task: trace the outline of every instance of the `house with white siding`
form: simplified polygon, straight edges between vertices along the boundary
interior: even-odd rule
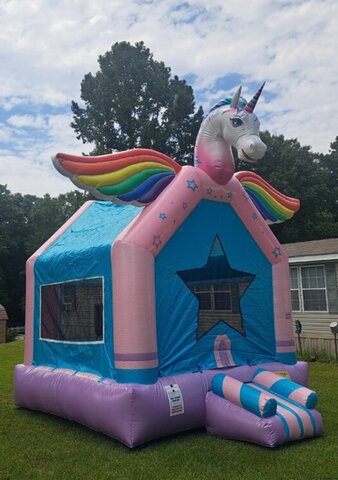
[[[338,238],[283,244],[289,258],[293,317],[294,321],[299,320],[302,325],[302,331],[300,337],[303,351],[316,352],[324,351],[333,356],[335,351],[333,336],[330,329],[330,322],[338,322]]]

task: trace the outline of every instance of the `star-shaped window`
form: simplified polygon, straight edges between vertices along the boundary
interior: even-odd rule
[[[240,301],[242,297],[251,283],[255,278],[254,274],[233,269],[230,264],[224,250],[218,235],[216,234],[207,262],[203,267],[189,270],[179,271],[177,273],[186,285],[196,297],[199,303],[199,313],[197,335],[198,340],[220,322],[226,323],[243,335],[245,335]]]

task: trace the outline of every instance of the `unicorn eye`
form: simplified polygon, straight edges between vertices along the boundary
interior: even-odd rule
[[[232,118],[231,121],[234,128],[235,126],[235,128],[240,126],[244,123],[243,122],[240,118]]]

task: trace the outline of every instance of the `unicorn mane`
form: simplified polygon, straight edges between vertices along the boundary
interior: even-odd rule
[[[217,109],[223,106],[230,106],[233,97],[228,96],[228,97],[225,98],[221,100],[211,107],[209,111],[208,112],[207,116],[212,112]],[[243,110],[247,104],[247,102],[245,98],[244,97],[240,97],[238,102],[237,105],[237,109],[239,110]]]

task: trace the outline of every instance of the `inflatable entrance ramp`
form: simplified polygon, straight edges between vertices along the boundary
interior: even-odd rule
[[[261,368],[255,372],[252,383],[243,383],[225,374],[216,374],[212,381],[212,391],[207,393],[206,404],[206,424],[208,433],[219,437],[250,442],[264,446],[271,447],[306,438],[321,435],[323,431],[322,417],[318,411],[314,409],[318,400],[317,394],[311,390],[276,374]]]

